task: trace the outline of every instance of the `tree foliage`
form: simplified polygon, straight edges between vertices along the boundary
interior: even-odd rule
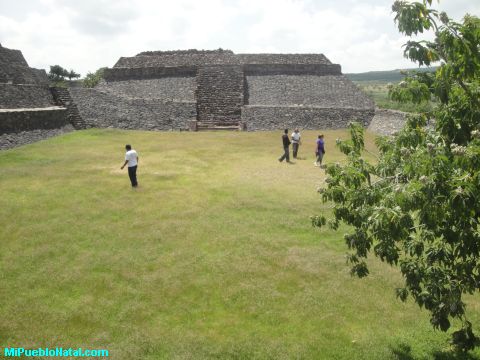
[[[77,73],[72,69],[69,71],[59,65],[52,65],[54,66],[50,66],[50,70],[48,74],[48,77],[53,83],[60,84],[66,80],[68,78],[70,82],[72,79],[79,78],[81,75]]]
[[[103,67],[92,73],[90,72],[89,71],[83,80],[83,86],[88,88],[92,88],[96,86],[103,78],[104,70],[107,68]]]
[[[50,66],[50,72],[49,70],[48,76],[51,81],[56,82],[64,81],[67,76],[68,76],[69,72],[65,69],[59,65],[52,65],[54,66]]]
[[[437,99],[436,106],[431,112],[409,115],[405,128],[393,137],[381,137],[377,139],[379,158],[373,163],[364,158],[363,128],[357,124],[350,124],[351,140],[337,140],[337,145],[347,158],[345,164],[332,164],[326,166],[327,186],[319,190],[324,202],[334,202],[333,218],[328,220],[323,216],[312,217],[312,223],[317,226],[327,225],[337,230],[341,222],[350,225],[352,230],[343,237],[350,251],[348,258],[352,273],[361,277],[369,275],[366,257],[371,254],[392,265],[398,265],[405,280],[403,287],[396,290],[398,296],[403,302],[410,296],[421,307],[429,310],[433,327],[447,332],[453,319],[458,319],[462,326],[452,334],[452,343],[462,350],[470,350],[479,344],[466,313],[466,305],[462,298],[465,294],[478,294],[480,290],[480,89],[480,20],[474,16],[466,15],[460,24],[431,8],[431,0],[419,2],[396,1],[392,7],[399,30],[408,36],[430,30],[435,31],[434,41],[409,41],[404,47],[404,55],[420,65],[441,64],[434,73],[412,73],[400,84],[390,89],[390,96],[399,101],[419,102],[433,97]]]
[[[66,76],[69,80],[70,82],[73,79],[79,78],[81,76],[78,72],[77,74],[72,68],[67,74]]]

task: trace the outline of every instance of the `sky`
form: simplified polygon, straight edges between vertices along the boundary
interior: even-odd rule
[[[101,67],[112,67],[121,56],[133,56],[142,51],[187,49],[229,49],[236,53],[322,53],[333,63],[341,64],[343,73],[351,73],[416,67],[403,57],[402,45],[408,40],[396,31],[391,8],[392,0],[152,0],[0,0],[0,42],[4,47],[21,50],[30,66],[48,70],[50,65],[57,64],[85,75]],[[434,7],[459,22],[466,13],[480,16],[480,0],[434,0]]]

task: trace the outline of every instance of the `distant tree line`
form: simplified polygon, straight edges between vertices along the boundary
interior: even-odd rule
[[[48,74],[48,77],[53,86],[67,87],[66,80],[71,81],[80,78],[81,74],[77,73],[72,69],[68,70],[59,65],[50,66],[50,70]],[[83,80],[81,80],[83,86],[88,88],[92,88],[96,86],[103,78],[104,71],[107,67],[103,67],[93,72],[88,72]]]
[[[61,82],[67,80],[72,81],[72,79],[76,79],[80,77],[81,76],[78,72],[77,74],[73,69],[68,70],[64,68],[59,65],[52,65],[54,66],[50,66],[50,70],[48,74],[48,78],[53,82]]]

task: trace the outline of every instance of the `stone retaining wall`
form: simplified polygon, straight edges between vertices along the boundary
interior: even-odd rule
[[[69,132],[74,131],[73,125],[67,125],[61,128],[53,129],[39,129],[28,131],[23,131],[16,133],[0,134],[0,150],[4,150],[27,144],[33,143],[39,141],[44,140],[51,137],[61,135]]]
[[[246,76],[273,75],[341,75],[341,67],[337,64],[247,64],[242,66]]]
[[[16,84],[37,84],[37,76],[28,65],[22,53],[18,50],[5,48],[0,45],[0,83],[6,83],[10,82]]]
[[[405,124],[408,113],[393,110],[383,109],[378,109],[378,107],[375,111],[375,115],[370,124],[368,130],[376,133],[382,135],[392,135],[402,129]]]
[[[50,83],[49,79],[48,78],[47,72],[43,69],[30,68],[31,72],[32,71],[38,85],[48,87]]]
[[[297,127],[303,129],[333,129],[346,128],[349,122],[353,121],[357,121],[367,126],[374,115],[374,109],[349,109],[289,106],[250,106],[243,106],[241,119],[248,131],[263,130],[276,130],[284,128],[288,128],[292,129]]]
[[[373,101],[363,93],[349,80],[343,75],[339,76],[283,75],[270,76],[247,76],[248,96],[248,105],[301,105],[328,108],[344,108],[373,109],[374,105]]]
[[[219,65],[233,65],[256,64],[332,64],[323,54],[235,54],[228,50],[218,50],[216,51],[189,51],[157,52],[141,53],[133,57],[121,57],[118,62],[113,67],[116,68],[163,67],[188,66]]]
[[[53,98],[48,88],[40,86],[32,85],[0,84],[0,109],[33,108],[39,107],[37,108],[49,107],[54,105]]]
[[[128,68],[130,67],[119,68],[105,69],[103,77],[108,82],[127,80],[144,79],[154,79],[168,77],[195,77],[197,72],[197,67],[193,66],[164,67],[158,67],[150,66],[148,67]]]
[[[196,65],[180,66],[176,67],[172,66],[164,67],[151,65],[144,67],[116,67],[109,69],[105,69],[104,74],[104,79],[108,82],[131,80],[154,79],[173,77],[195,77],[202,64]],[[284,64],[280,63],[276,64],[235,64],[235,60],[229,64],[221,64],[217,66],[227,66],[241,65],[245,75],[341,75],[341,67],[337,64]],[[214,64],[205,64],[205,66],[214,66]]]
[[[81,115],[88,127],[112,127],[126,129],[158,130],[187,129],[189,120],[195,120],[196,116],[196,102],[159,101],[158,99],[129,99],[93,89],[77,88],[70,88],[70,94],[73,100],[77,105]]]
[[[196,83],[194,77],[164,77],[166,78],[154,79],[117,81],[109,83],[100,83],[95,89],[99,91],[107,92],[121,97],[130,98],[160,99],[164,101],[182,101],[191,102],[195,101],[195,94]]]
[[[0,134],[11,133],[18,133],[24,131],[29,131],[39,129],[54,129],[63,127],[67,125],[66,112],[66,108],[56,107],[49,107],[51,108],[35,109],[0,110]]]

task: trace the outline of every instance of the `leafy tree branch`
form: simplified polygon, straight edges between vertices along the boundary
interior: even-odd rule
[[[443,331],[450,329],[452,320],[457,319],[462,326],[452,333],[452,343],[464,352],[478,346],[479,341],[468,318],[463,297],[480,291],[480,22],[477,17],[466,15],[461,23],[455,23],[444,13],[431,9],[431,0],[419,2],[395,1],[393,8],[399,31],[409,36],[431,30],[435,32],[434,41],[409,41],[405,46],[405,56],[421,65],[441,62],[434,74],[415,72],[409,74],[404,81],[390,89],[390,98],[405,102],[420,102],[433,98],[437,100],[435,108],[430,112],[410,115],[404,128],[395,137],[379,137],[376,143],[380,155],[373,164],[364,158],[363,127],[354,123],[349,126],[351,139],[337,141],[337,146],[346,156],[346,164],[329,164],[326,168],[326,186],[319,190],[323,201],[333,203],[333,218],[329,220],[323,215],[312,217],[312,225],[338,229],[341,222],[351,226],[351,231],[343,237],[350,252],[347,259],[353,274],[363,278],[370,273],[365,259],[371,254],[385,262],[399,267],[404,279],[404,287],[395,290],[398,298],[405,302],[410,297],[421,307],[429,311],[432,326]]]

